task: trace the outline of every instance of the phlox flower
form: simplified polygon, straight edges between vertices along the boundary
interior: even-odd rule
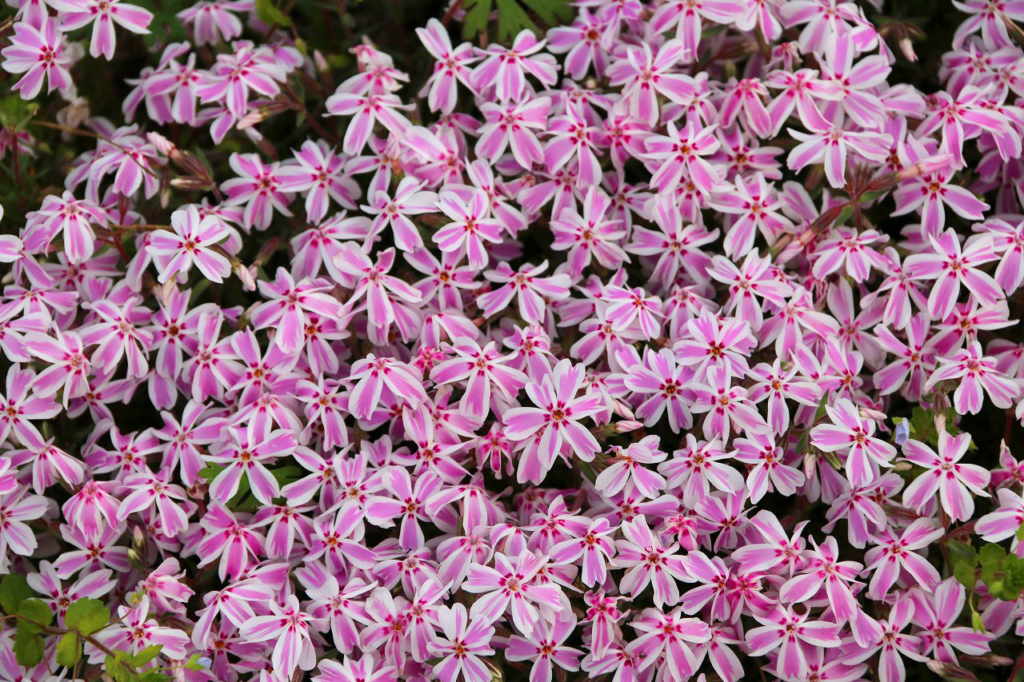
[[[72,87],[73,83],[68,69],[72,62],[64,36],[53,19],[46,16],[38,26],[26,21],[21,21],[14,24],[14,33],[11,39],[11,44],[0,51],[0,55],[4,58],[2,68],[9,73],[25,75],[12,87],[13,91],[20,92],[22,99],[33,100],[41,90],[45,79],[48,85],[47,93],[57,89],[63,90]]]
[[[621,529],[624,537],[615,540],[617,555],[613,560],[614,567],[627,569],[619,583],[621,591],[635,598],[649,586],[653,586],[653,599],[656,607],[673,606],[679,602],[679,589],[676,581],[689,581],[681,556],[676,553],[679,545],[673,544],[665,545],[657,533],[650,528],[645,518],[641,516],[633,520],[622,524]]]
[[[207,280],[219,283],[231,273],[231,265],[227,258],[213,248],[229,237],[229,232],[221,220],[213,216],[201,218],[195,206],[190,206],[186,209],[175,211],[171,216],[171,225],[174,231],[158,230],[151,235],[146,248],[153,254],[167,258],[160,266],[159,282],[163,283],[176,276],[187,274],[194,264]]]
[[[499,102],[522,101],[528,85],[527,76],[532,76],[547,87],[555,84],[558,66],[553,57],[543,52],[546,41],[537,39],[530,29],[524,29],[514,38],[510,49],[498,43],[490,45],[483,53],[483,61],[472,70],[471,79],[478,93],[493,91]]]
[[[839,646],[839,625],[826,621],[809,619],[808,613],[799,614],[791,607],[785,608],[778,606],[767,616],[761,616],[754,612],[754,618],[763,625],[752,629],[746,633],[746,642],[753,656],[763,655],[767,652],[778,649],[779,655],[777,666],[782,675],[793,678],[805,675],[808,669],[807,655],[804,650],[804,643],[814,647]]]
[[[549,467],[566,443],[579,458],[590,461],[601,448],[593,435],[579,422],[584,418],[596,414],[601,408],[598,396],[586,393],[578,397],[583,384],[584,372],[582,365],[574,365],[567,359],[559,362],[551,372],[543,377],[542,381],[527,384],[525,390],[535,407],[521,407],[509,409],[502,417],[506,426],[505,433],[510,439],[520,441],[539,433],[541,459]]]
[[[678,609],[668,613],[653,609],[646,609],[629,624],[638,632],[639,636],[627,645],[627,651],[640,659],[639,670],[649,668],[664,657],[667,669],[666,674],[676,682],[682,682],[690,677],[696,670],[697,664],[689,645],[705,643],[710,637],[708,625],[695,618],[680,618]]]
[[[0,496],[0,513],[3,517],[4,521],[0,528],[0,565],[8,573],[10,553],[23,556],[31,556],[38,545],[35,535],[26,522],[41,518],[46,512],[48,507],[46,498],[39,495],[25,494],[29,491],[17,486],[13,491]]]
[[[510,638],[506,652],[507,659],[511,661],[534,661],[530,676],[530,682],[551,682],[554,665],[571,672],[579,671],[579,658],[585,654],[577,649],[565,646],[564,642],[574,632],[576,625],[576,616],[559,617],[551,627],[543,619],[539,621],[531,636],[526,638],[515,635]]]
[[[970,493],[985,497],[989,496],[985,489],[989,486],[990,472],[979,465],[959,462],[967,452],[971,442],[970,434],[961,434],[954,437],[944,430],[938,435],[939,455],[925,444],[913,439],[907,441],[903,446],[904,455],[908,461],[925,468],[905,489],[903,495],[904,504],[919,511],[932,502],[938,491],[940,503],[952,520],[968,521],[973,515],[974,503]]]
[[[191,24],[193,37],[198,45],[213,44],[221,40],[227,42],[240,35],[243,29],[242,22],[233,12],[251,10],[255,4],[250,0],[202,0],[190,7],[180,11],[177,15],[186,25]]]
[[[916,551],[927,547],[944,535],[944,530],[936,525],[931,518],[919,518],[912,523],[898,536],[887,528],[875,539],[875,546],[868,550],[865,556],[866,570],[873,573],[868,588],[868,595],[875,600],[883,598],[900,577],[902,570],[912,577],[916,585],[930,592],[938,584],[940,577],[937,570],[920,554]]]
[[[302,611],[297,598],[290,594],[284,604],[280,605],[274,601],[269,602],[270,615],[253,617],[245,622],[240,629],[242,636],[248,641],[256,642],[276,639],[272,656],[273,667],[287,675],[291,675],[297,668],[303,670],[312,670],[316,665],[315,653],[309,633],[310,624],[315,622],[312,616]]]
[[[490,669],[483,663],[481,656],[493,655],[494,651],[489,645],[494,629],[486,619],[469,615],[462,604],[456,604],[452,607],[444,606],[439,607],[437,618],[444,636],[439,638],[431,645],[433,650],[444,658],[432,668],[434,673],[442,682],[456,682],[460,677],[463,682],[487,682],[492,676]]]
[[[98,640],[109,648],[126,651],[137,654],[151,646],[161,646],[160,653],[173,660],[181,660],[187,657],[188,636],[180,629],[163,626],[154,618],[148,618],[151,600],[145,596],[134,606],[119,606],[120,617],[117,622],[95,634]]]
[[[527,322],[536,323],[541,322],[545,312],[544,300],[562,300],[569,297],[570,278],[565,274],[557,274],[546,277],[541,276],[548,268],[547,260],[536,266],[526,265],[518,271],[514,271],[505,261],[500,261],[496,269],[484,272],[486,279],[502,286],[478,297],[478,303],[488,316],[506,308],[514,298],[518,298],[520,314]]]
[[[120,2],[120,0],[47,0],[47,2],[61,13],[61,28],[66,31],[71,31],[93,23],[92,37],[90,43],[90,53],[94,58],[102,55],[108,60],[112,59],[116,48],[116,35],[114,29],[114,23],[135,34],[149,34],[148,27],[153,18],[152,13],[141,7]]]
[[[679,40],[669,40],[660,46],[656,54],[646,42],[640,47],[627,47],[625,59],[618,60],[609,67],[607,74],[613,86],[622,85],[623,103],[632,117],[652,127],[656,125],[661,117],[657,98],[659,94],[674,102],[683,103],[698,90],[691,76],[671,72],[683,60],[693,60],[697,57]],[[675,131],[673,124],[669,122],[670,135]]]
[[[849,481],[856,486],[865,486],[878,477],[878,467],[886,468],[891,466],[891,460],[896,456],[896,449],[891,445],[874,436],[876,428],[874,421],[861,416],[853,403],[846,398],[839,398],[832,406],[826,405],[826,411],[833,424],[820,424],[811,429],[811,442],[814,446],[827,452],[846,451],[846,470]]]
[[[977,631],[970,627],[954,625],[961,613],[966,602],[965,588],[956,579],[951,577],[943,581],[937,586],[932,594],[927,594],[920,590],[911,590],[911,597],[915,606],[912,620],[921,628],[922,654],[926,655],[930,654],[940,661],[947,662],[957,662],[956,651],[973,656],[980,656],[989,652],[993,637],[990,633]]]
[[[1003,409],[1009,408],[1021,392],[1021,385],[996,370],[994,358],[984,356],[979,341],[973,341],[968,348],[959,350],[950,357],[939,357],[939,366],[932,372],[924,386],[924,391],[929,391],[941,381],[960,379],[960,382],[953,395],[954,406],[960,414],[974,414],[980,411],[986,393],[994,405]]]
[[[560,587],[553,584],[542,584],[536,576],[547,562],[547,558],[524,550],[514,562],[507,556],[499,552],[494,555],[494,567],[475,565],[469,568],[468,576],[463,585],[463,590],[480,595],[473,603],[470,614],[472,618],[490,624],[502,617],[508,609],[512,612],[512,621],[520,632],[527,636],[532,634],[535,623],[541,618],[547,618],[563,610]]]

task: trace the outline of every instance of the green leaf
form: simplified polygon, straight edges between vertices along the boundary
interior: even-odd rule
[[[196,671],[204,669],[204,667],[199,661],[202,656],[199,652],[191,656],[182,666],[191,671]]]
[[[12,94],[0,101],[0,125],[15,132],[19,132],[24,129],[39,110],[39,105],[34,102],[23,100],[20,95]]]
[[[520,0],[524,5],[538,15],[543,22],[549,25],[554,25],[571,19],[574,13],[570,4],[569,0]]]
[[[258,17],[262,22],[272,26],[286,27],[291,25],[291,21],[279,8],[274,5],[273,0],[256,0],[255,5],[255,9]]]
[[[986,632],[982,619],[981,615],[976,612],[972,612],[972,627],[975,631],[983,633]]]
[[[218,464],[209,464],[198,472],[199,476],[208,481],[212,481],[219,474],[226,469],[226,466]]]
[[[148,670],[139,679],[140,682],[167,682],[172,679],[169,675],[158,670]]]
[[[968,543],[955,540],[948,540],[945,543],[954,564],[959,563],[968,563],[972,569],[978,565],[978,552]]]
[[[1018,530],[1017,530],[1015,535],[1017,540],[1020,541],[1024,541],[1024,524],[1022,524]]]
[[[999,545],[992,543],[988,543],[981,548],[979,552],[979,560],[982,566],[995,566],[1002,562],[1006,555],[1005,550]]]
[[[465,0],[463,7],[466,13],[463,22],[463,34],[466,39],[471,39],[487,30],[492,10],[496,5],[498,16],[497,36],[499,41],[510,42],[522,29],[530,29],[536,32],[540,31],[533,18],[534,16],[544,24],[555,25],[570,20],[574,13],[570,0]]]
[[[516,0],[497,0],[498,14],[498,41],[509,42],[523,29],[529,29],[535,32],[539,30]]]
[[[271,473],[282,487],[303,477],[308,472],[296,465],[288,465],[271,470]]]
[[[24,617],[18,619],[18,626],[19,630],[24,630],[34,634],[38,634],[42,632],[42,628],[50,625],[53,619],[53,614],[48,605],[38,598],[32,598],[22,602],[19,608],[18,615]]]
[[[70,632],[61,637],[56,647],[56,660],[58,664],[70,668],[77,664],[82,655],[82,648],[76,633]]]
[[[135,674],[123,661],[111,656],[106,656],[104,667],[107,674],[117,682],[138,682],[138,678]],[[121,655],[124,652],[114,652]]]
[[[961,561],[954,566],[954,578],[966,588],[970,590],[974,589],[977,580],[977,576],[975,567],[966,562]]]
[[[21,627],[19,627],[13,638],[13,650],[16,659],[19,664],[27,668],[31,668],[39,664],[42,660],[44,652],[44,641],[41,635],[30,632]]]
[[[7,574],[0,581],[0,607],[6,613],[12,615],[18,613],[22,602],[35,596],[35,592],[30,587],[24,575]]]
[[[493,4],[493,0],[465,0],[463,6],[465,13],[463,24],[463,35],[465,39],[471,39],[486,31]]]
[[[88,636],[106,627],[110,619],[109,609],[100,601],[92,598],[82,598],[71,604],[65,617],[65,625],[70,629],[76,630],[84,636]]]
[[[826,408],[828,404],[828,399],[830,395],[830,391],[825,390],[816,410],[814,419],[814,423],[816,423],[824,418],[827,414]]]
[[[162,649],[162,645],[151,645],[134,656],[131,660],[131,664],[137,667],[142,667],[151,661],[159,655]]]

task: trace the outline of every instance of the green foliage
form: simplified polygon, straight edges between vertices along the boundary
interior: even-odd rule
[[[30,598],[21,600],[18,609],[17,629],[13,641],[13,649],[16,659],[20,665],[27,667],[33,667],[41,662],[45,648],[45,644],[42,635],[44,628],[51,624],[53,615],[46,603],[37,598]]]
[[[2,576],[4,577],[0,581],[0,607],[5,613],[13,615],[18,613],[22,602],[33,597],[35,594],[29,585],[25,576],[12,574]]]
[[[162,645],[151,645],[131,658],[132,665],[139,667],[144,666],[154,659],[159,655],[162,649]]]
[[[910,438],[923,442],[934,449],[938,449],[939,432],[936,428],[936,418],[941,414],[936,410],[917,406],[913,408],[908,424],[909,428]],[[947,433],[952,436],[960,435],[961,431],[956,425],[957,414],[955,409],[951,407],[943,411],[941,415],[945,420],[944,427]],[[969,448],[976,451],[977,447],[972,440]]]
[[[982,547],[978,554],[978,560],[981,567],[981,578],[992,596],[1005,601],[1016,601],[1024,589],[1024,560],[1012,553],[1008,554],[1000,545],[989,543]]]
[[[0,126],[18,132],[25,128],[34,116],[38,113],[39,105],[34,102],[23,100],[19,94],[12,94],[0,100]]]
[[[275,5],[273,0],[256,0],[255,5],[255,10],[259,18],[262,22],[271,26],[283,27],[287,27],[291,25],[291,20]]]
[[[76,630],[84,636],[88,636],[106,627],[110,619],[110,613],[107,607],[98,600],[90,598],[82,598],[71,604],[65,617],[65,624],[70,629]]]
[[[73,632],[63,635],[60,639],[56,647],[56,660],[58,664],[67,667],[71,667],[77,664],[81,658],[82,654],[82,647],[77,634]]]
[[[53,619],[53,615],[48,605],[38,598],[25,599],[21,604],[18,610],[19,619],[18,624],[19,629],[23,629],[35,634],[41,633],[43,629],[51,624]]]
[[[38,634],[34,634],[19,625],[13,639],[13,652],[18,663],[22,666],[29,668],[36,666],[42,661],[45,644],[42,636]]]
[[[574,13],[569,0],[465,0],[462,5],[466,12],[463,24],[464,38],[471,39],[486,31],[492,11],[497,5],[498,19],[497,33],[499,42],[511,41],[522,29],[530,29],[537,33],[541,30],[531,17],[530,12],[544,24],[550,26],[571,19]]]

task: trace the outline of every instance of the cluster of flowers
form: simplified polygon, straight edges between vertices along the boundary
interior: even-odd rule
[[[252,0],[203,0],[180,15],[194,41],[170,44],[132,81],[122,126],[80,112],[70,69],[86,52],[72,34],[92,24],[89,56],[112,58],[119,30],[147,33],[153,16],[119,0],[22,0],[1,62],[26,100],[56,91],[69,102],[64,127],[88,126],[96,144],[74,160],[63,190],[23,217],[8,214],[0,261],[10,264],[0,303],[0,348],[9,363],[0,408],[0,572],[23,573],[61,622],[72,600],[93,596],[119,607],[119,622],[95,635],[105,647],[136,652],[161,644],[159,660],[204,656],[207,669],[176,669],[182,680],[292,680],[311,670],[324,682],[408,679],[487,682],[505,665],[528,670],[534,682],[570,671],[627,682],[709,675],[736,682],[751,665],[784,680],[905,680],[907,660],[957,667],[984,659],[998,639],[1024,637],[1024,599],[996,596],[979,573],[953,577],[948,543],[977,537],[1023,555],[1024,469],[1004,447],[996,470],[978,465],[958,415],[1005,411],[1009,429],[1024,415],[1024,346],[997,334],[1015,324],[1024,272],[1023,108],[1024,52],[1011,38],[1024,3],[965,0],[965,20],[943,61],[941,93],[889,81],[895,56],[858,6],[835,0],[580,0],[571,24],[486,47],[452,43],[448,27],[433,19],[417,34],[436,64],[418,94],[390,57],[367,43],[353,50],[359,67],[308,121],[312,137],[281,157],[257,129],[270,115],[306,106],[291,84],[330,71],[256,16]],[[216,144],[230,134],[257,151],[231,154],[227,178],[156,131],[172,125],[206,128]],[[52,646],[33,670],[18,666],[10,628],[0,634],[0,678],[43,680],[54,667]],[[246,292],[249,308],[215,304],[209,282]],[[928,429],[886,416],[892,405],[918,406]],[[892,236],[868,220],[879,212],[911,221]],[[89,424],[84,442],[62,442],[67,423]],[[136,428],[147,405],[164,420],[162,428]],[[32,154],[33,137],[24,131],[3,144]],[[264,41],[242,41],[245,18]],[[179,193],[202,201],[162,208]],[[104,652],[87,642],[84,654],[95,664]],[[144,220],[158,203],[166,225]]]

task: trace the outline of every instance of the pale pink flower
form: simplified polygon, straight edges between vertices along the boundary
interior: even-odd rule
[[[903,502],[906,506],[921,511],[934,501],[937,492],[939,501],[952,520],[967,521],[973,516],[974,506],[972,494],[984,497],[990,496],[985,490],[989,485],[990,475],[988,470],[978,465],[959,462],[967,453],[972,440],[967,433],[953,437],[944,430],[938,436],[939,455],[923,442],[911,439],[903,445],[904,456],[910,462],[925,469],[903,491]]]
[[[494,623],[510,609],[512,616],[512,621],[520,632],[527,636],[531,635],[535,623],[541,618],[546,618],[563,610],[561,589],[556,584],[542,584],[538,579],[538,573],[547,563],[547,557],[536,555],[525,549],[514,562],[504,554],[499,552],[494,555],[494,568],[482,565],[470,566],[467,580],[461,586],[464,591],[479,595],[473,603],[470,614],[473,619],[488,624]]]
[[[865,555],[866,570],[873,573],[868,588],[868,595],[873,599],[882,599],[901,576],[901,571],[905,571],[913,580],[915,584],[930,592],[938,583],[940,579],[938,571],[917,551],[926,548],[944,535],[945,531],[931,518],[920,518],[911,523],[899,537],[887,528],[875,540],[875,545]]]
[[[229,231],[221,220],[213,215],[201,219],[195,206],[188,206],[187,209],[174,211],[171,215],[171,225],[174,231],[158,230],[151,235],[146,247],[152,254],[168,258],[160,264],[159,282],[163,283],[174,277],[187,274],[194,264],[206,279],[220,284],[231,272],[231,265],[227,258],[213,248],[229,237]]]
[[[738,461],[753,466],[747,475],[746,484],[752,505],[758,503],[768,491],[773,490],[785,496],[793,496],[806,479],[804,473],[799,469],[784,463],[782,450],[770,434],[750,433],[747,438],[737,438],[733,441],[736,451],[733,457]]]
[[[518,297],[519,309],[524,320],[533,323],[541,323],[546,313],[545,300],[558,301],[569,297],[570,277],[565,274],[557,274],[547,277],[540,276],[548,269],[547,260],[536,266],[528,264],[518,271],[513,271],[506,261],[501,261],[495,270],[486,271],[484,275],[489,281],[503,285],[478,297],[478,303],[488,316],[493,315],[509,306],[514,298]]]
[[[994,406],[1004,409],[1010,408],[1021,392],[1021,386],[1016,382],[997,370],[995,359],[983,355],[981,344],[975,340],[965,349],[958,350],[951,358],[937,357],[940,364],[930,376],[924,386],[924,391],[929,391],[942,381],[959,379],[960,382],[953,395],[954,405],[960,414],[975,414],[980,412],[986,392]]]
[[[119,607],[119,618],[99,632],[95,633],[96,639],[107,647],[128,652],[132,654],[138,654],[152,646],[160,646],[159,654],[173,660],[178,661],[187,658],[188,635],[180,629],[160,625],[156,618],[148,618],[150,609],[150,598],[144,595],[136,605]]]
[[[939,661],[953,663],[957,662],[956,651],[969,656],[982,656],[989,653],[993,635],[984,631],[980,632],[971,627],[955,625],[966,603],[967,599],[964,586],[956,578],[950,577],[940,583],[930,596],[918,589],[910,592],[915,607],[912,621],[921,628],[922,654],[934,656]]]
[[[422,190],[424,184],[411,177],[404,177],[391,196],[385,191],[379,191],[373,196],[369,197],[371,204],[360,207],[364,212],[374,217],[371,229],[366,238],[368,244],[387,227],[391,227],[396,247],[405,252],[417,252],[423,250],[424,243],[417,227],[409,217],[435,212],[438,198],[436,193]]]
[[[579,278],[594,258],[604,268],[614,270],[629,258],[618,243],[627,233],[621,229],[621,222],[608,215],[610,201],[607,194],[592,186],[585,195],[582,217],[574,208],[565,208],[550,224],[555,239],[550,248],[557,251],[568,250],[569,273],[574,278]]]
[[[673,606],[679,602],[679,589],[676,581],[690,581],[681,556],[676,553],[678,544],[665,545],[657,533],[650,528],[644,515],[622,524],[621,528],[624,538],[614,540],[617,554],[613,561],[614,567],[627,569],[618,585],[622,592],[635,598],[649,586],[653,585],[653,601],[658,608]]]
[[[937,280],[928,298],[928,311],[933,320],[943,320],[948,316],[959,298],[962,285],[982,303],[992,305],[1005,296],[997,281],[980,269],[981,265],[998,259],[991,236],[971,236],[963,247],[956,232],[950,228],[937,237],[928,236],[929,249],[907,257],[904,266],[910,278],[922,280]]]
[[[243,226],[264,231],[270,226],[275,210],[285,216],[292,216],[287,207],[292,198],[285,193],[286,175],[280,163],[276,162],[265,164],[257,154],[235,154],[230,155],[229,164],[237,177],[222,183],[221,189],[226,195],[226,204],[230,206],[244,205],[243,214]]]
[[[679,608],[667,614],[659,610],[646,609],[629,624],[638,632],[639,636],[627,645],[626,652],[637,657],[641,661],[637,667],[640,671],[647,669],[664,659],[667,668],[666,673],[674,682],[682,682],[688,679],[695,673],[698,666],[689,644],[704,644],[711,638],[708,625],[695,618],[683,618],[679,616]]]
[[[56,22],[47,15],[38,26],[26,21],[21,21],[14,24],[14,33],[11,39],[11,43],[0,52],[4,59],[2,68],[10,74],[25,74],[11,89],[20,93],[22,98],[28,100],[35,99],[41,90],[45,78],[48,84],[47,92],[51,92],[55,89],[65,90],[73,85],[68,68],[71,64],[71,57],[68,52],[64,36],[58,28]]]
[[[344,170],[346,158],[322,141],[318,143],[307,140],[298,152],[293,152],[296,165],[282,167],[282,190],[290,192],[306,192],[305,208],[307,220],[312,223],[319,223],[326,217],[331,200],[347,209],[356,209],[356,202],[361,192],[358,185]]]
[[[510,638],[505,654],[508,661],[534,661],[530,676],[530,682],[551,682],[555,665],[569,672],[579,671],[579,659],[585,653],[572,647],[565,646],[565,642],[575,629],[577,621],[575,615],[570,614],[556,619],[552,626],[542,619],[537,624],[531,636],[526,638],[515,635]]]
[[[453,49],[447,29],[436,18],[431,18],[425,27],[416,29],[416,33],[427,50],[435,60],[434,70],[421,91],[420,98],[426,91],[428,105],[431,111],[449,113],[454,110],[457,100],[457,83],[461,84],[472,91],[471,72],[469,68],[478,58],[471,43],[465,42]]]
[[[698,223],[685,225],[678,205],[672,197],[658,195],[654,201],[654,222],[658,231],[639,226],[633,228],[631,241],[624,247],[625,251],[643,256],[658,256],[652,278],[666,286],[675,283],[681,271],[698,281],[708,276],[711,262],[704,247],[717,239],[719,232],[718,228],[710,230]]]
[[[687,388],[696,394],[696,402],[690,407],[693,413],[707,413],[702,428],[705,438],[721,437],[727,441],[732,430],[756,433],[767,432],[769,427],[748,398],[747,390],[739,386],[732,386],[729,372],[725,367],[718,366],[707,369],[706,383],[695,381],[688,384]]]
[[[395,251],[392,247],[379,253],[376,262],[372,261],[364,250],[352,242],[346,242],[340,249],[333,262],[340,272],[354,279],[354,289],[346,304],[348,311],[360,300],[367,312],[370,336],[375,343],[382,344],[392,324],[397,324],[404,338],[410,337],[417,322],[416,313],[405,304],[418,304],[422,298],[421,292],[397,277],[387,274],[395,263]]]
[[[240,631],[246,641],[257,642],[276,639],[272,657],[274,668],[286,676],[291,676],[296,668],[308,671],[316,667],[316,656],[309,633],[310,623],[316,624],[315,618],[301,610],[298,599],[293,595],[289,595],[283,605],[271,600],[268,605],[272,615],[256,616],[248,620],[241,626]]]
[[[258,286],[261,294],[270,300],[255,307],[250,314],[254,329],[275,328],[274,343],[283,353],[292,354],[301,349],[307,327],[310,323],[308,316],[319,315],[329,319],[342,318],[343,310],[341,303],[327,293],[334,285],[328,280],[323,279],[295,281],[291,274],[285,268],[278,268],[273,282],[259,281]]]
[[[851,151],[870,161],[883,162],[889,155],[889,147],[892,138],[887,134],[848,131],[841,127],[833,126],[829,128],[812,128],[812,133],[805,133],[792,129],[788,129],[791,135],[800,142],[790,153],[787,159],[787,165],[791,170],[798,171],[811,164],[824,163],[826,178],[832,187],[840,189],[846,185],[846,172]]]
[[[40,209],[29,218],[26,232],[24,237],[25,247],[29,252],[44,252],[58,233],[63,233],[64,252],[71,263],[82,263],[90,259],[94,252],[96,236],[90,225],[98,225],[105,226],[107,222],[107,213],[89,200],[76,200],[71,192],[65,191],[61,197],[50,195],[45,198]]]
[[[439,606],[436,618],[444,635],[431,644],[431,649],[443,659],[433,667],[433,672],[441,682],[456,682],[460,677],[463,682],[487,682],[492,679],[491,669],[483,663],[481,656],[489,656],[495,654],[490,645],[494,629],[486,619],[468,614],[465,605],[456,604],[452,607]]]
[[[662,44],[655,54],[649,43],[642,43],[641,47],[627,46],[625,58],[617,61],[608,68],[607,73],[613,86],[622,86],[622,101],[632,117],[653,127],[660,121],[660,110],[657,98],[659,94],[676,103],[683,104],[698,91],[693,77],[672,71],[679,62],[696,60],[696,55],[679,40],[673,39]],[[670,134],[674,133],[674,123],[668,122]]]
[[[46,0],[50,5],[60,12],[61,28],[66,31],[71,31],[93,23],[92,35],[90,45],[90,55],[98,58],[101,54],[108,60],[113,58],[116,46],[114,23],[135,34],[149,34],[148,27],[153,18],[152,13],[139,6],[121,3],[120,0]]]
[[[212,44],[222,40],[226,42],[240,35],[243,29],[242,21],[232,12],[251,11],[254,7],[254,0],[202,0],[176,14],[187,25],[192,25],[192,34],[197,45]]]
[[[657,168],[650,180],[650,185],[660,193],[666,193],[675,189],[685,181],[692,183],[700,192],[706,195],[718,189],[722,181],[719,170],[705,158],[715,153],[722,143],[714,135],[717,125],[699,127],[691,119],[681,131],[670,121],[667,125],[667,135],[651,135],[645,139],[646,156]]]
[[[499,102],[522,101],[528,85],[526,75],[534,76],[544,86],[553,86],[557,79],[557,64],[552,56],[542,52],[546,41],[537,39],[530,29],[523,29],[514,39],[511,47],[507,48],[499,43],[493,43],[483,52],[484,60],[474,68],[471,75],[476,91],[482,93],[493,91]]]
[[[493,162],[497,161],[506,151],[510,150],[517,164],[527,170],[544,161],[543,149],[537,138],[537,131],[546,130],[551,99],[547,97],[536,97],[524,102],[508,102],[500,104],[489,102],[482,104],[480,109],[485,119],[478,132],[479,137],[475,146],[475,151],[478,157]]]
[[[9,572],[10,553],[22,556],[31,556],[37,548],[38,543],[34,533],[27,523],[43,517],[49,507],[47,499],[39,495],[26,495],[27,489],[17,487],[13,492],[0,495],[0,513],[4,520],[0,527],[0,563],[5,573]]]
[[[487,195],[483,191],[473,188],[466,188],[470,191],[463,193],[452,190],[442,191],[436,205],[451,221],[433,234],[432,239],[438,246],[442,252],[449,253],[466,254],[470,267],[480,270],[488,264],[489,258],[485,241],[494,244],[501,242],[501,227],[497,220],[489,217],[489,203]]]
[[[784,608],[779,606],[766,616],[762,616],[754,611],[753,616],[763,626],[750,629],[746,634],[746,641],[752,656],[761,656],[778,648],[779,657],[777,665],[781,674],[790,678],[800,678],[808,672],[808,664],[804,646],[819,647],[838,646],[840,642],[839,636],[840,628],[837,624],[820,620],[809,620],[809,613],[798,614],[792,607]]]
[[[577,396],[583,386],[584,370],[582,365],[573,366],[569,359],[560,361],[551,372],[545,375],[541,381],[527,384],[526,391],[535,407],[521,407],[508,410],[502,417],[506,426],[505,433],[512,440],[523,441],[538,433],[540,452],[544,465],[549,468],[566,443],[578,457],[588,462],[600,449],[598,442],[580,422],[583,418],[594,415],[602,409],[599,396],[587,393]]]
[[[876,428],[875,422],[860,415],[856,406],[848,398],[838,398],[833,405],[826,405],[826,411],[833,424],[820,424],[811,429],[810,438],[813,446],[827,452],[843,451],[846,455],[846,471],[848,479],[854,486],[863,487],[879,477],[879,467],[886,468],[892,466],[891,461],[896,455],[896,449],[890,444],[874,436]]]
[[[287,79],[287,70],[267,48],[255,46],[247,41],[232,42],[232,49],[218,54],[216,63],[205,74],[205,82],[197,87],[196,92],[202,102],[222,102],[233,120],[241,119],[248,112],[250,89],[268,98],[274,98],[280,91],[280,84]]]
[[[370,94],[362,95],[338,91],[326,101],[328,114],[338,116],[351,116],[343,141],[343,151],[349,155],[356,155],[361,153],[369,141],[374,127],[378,122],[394,135],[401,136],[412,124],[400,111],[411,109],[411,105],[404,105],[397,96],[390,94]]]
[[[792,230],[793,224],[781,212],[783,205],[762,174],[756,173],[748,182],[741,176],[736,177],[736,187],[719,188],[712,202],[712,206],[722,212],[738,216],[728,229],[724,245],[726,255],[737,258],[748,254],[754,246],[756,234],[759,231],[770,246],[785,231]]]

